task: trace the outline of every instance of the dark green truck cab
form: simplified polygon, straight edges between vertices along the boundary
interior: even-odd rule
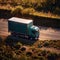
[[[12,33],[13,34],[21,36],[21,35],[25,37],[27,37],[33,39],[38,39],[39,37],[39,28],[38,27],[33,25],[33,20],[22,19],[22,18],[13,17],[9,19],[8,20],[8,31]]]

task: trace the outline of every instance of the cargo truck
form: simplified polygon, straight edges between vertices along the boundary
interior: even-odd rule
[[[12,35],[20,37],[25,37],[31,39],[38,39],[39,37],[39,28],[38,27],[33,25],[33,20],[24,19],[15,17],[11,17],[13,18],[8,19],[8,31],[11,32]]]

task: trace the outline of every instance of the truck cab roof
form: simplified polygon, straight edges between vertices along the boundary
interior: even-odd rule
[[[20,23],[28,24],[34,21],[32,20],[25,19],[14,17],[11,18],[7,20],[10,21],[12,21]]]

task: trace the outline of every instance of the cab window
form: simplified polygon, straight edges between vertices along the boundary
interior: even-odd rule
[[[34,35],[36,33],[33,29],[32,32]]]

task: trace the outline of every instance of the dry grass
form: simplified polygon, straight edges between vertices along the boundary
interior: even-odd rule
[[[56,14],[52,14],[51,12],[46,13],[42,11],[40,12],[36,11],[35,9],[30,7],[26,8],[19,5],[19,7],[20,9],[20,7],[23,8],[20,12],[20,13],[24,15],[25,14],[36,16],[38,16],[42,17],[40,16],[45,17],[52,18],[56,18],[60,19],[60,16]],[[8,4],[6,5],[0,5],[0,9],[9,10],[13,11],[17,9],[18,7],[18,6],[12,6]]]
[[[10,41],[11,44],[9,45],[10,44],[6,45],[6,41],[5,40],[3,44],[3,41],[0,45],[0,55],[1,59],[3,59],[10,60],[8,59],[13,60],[13,59],[20,60],[18,59],[23,60],[24,59],[25,60],[29,60],[27,59],[32,60],[36,60],[34,59],[41,60],[49,60],[50,58],[54,60],[60,59],[59,56],[60,58],[60,54],[56,53],[58,52],[53,52],[49,50],[50,51],[44,50],[46,49],[41,50],[42,47],[46,47],[50,48],[53,47],[51,48],[56,48],[58,50],[57,48],[58,46],[60,50],[60,43],[59,45],[60,41],[58,40],[53,40],[55,41],[51,40],[49,41],[47,40],[45,41],[38,41],[36,42],[32,45],[27,45],[23,44],[19,41],[20,42],[15,42],[11,41],[13,42]],[[40,45],[41,47],[37,46]],[[0,40],[2,40],[1,38]],[[56,47],[54,47],[55,45]],[[11,40],[11,39],[10,38],[10,40]]]

